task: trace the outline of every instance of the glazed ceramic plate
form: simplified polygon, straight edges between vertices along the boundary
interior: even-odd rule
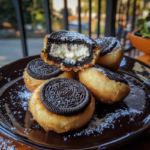
[[[26,88],[22,76],[24,69],[29,61],[39,57],[39,55],[33,56],[24,58],[7,65],[0,68],[0,131],[4,133],[14,139],[25,144],[32,146],[39,149],[106,149],[110,149],[118,147],[128,142],[132,139],[136,137],[140,134],[150,126],[150,105],[149,101],[150,91],[150,67],[147,65],[137,60],[125,56],[121,63],[120,69],[117,71],[123,73],[131,88],[131,91],[127,98],[124,99],[124,101],[111,105],[104,104],[96,102],[96,109],[94,114],[90,122],[86,125],[80,129],[62,134],[58,134],[52,131],[46,133],[41,126],[36,122],[32,120],[32,116],[28,110],[28,101],[30,97],[31,93]]]

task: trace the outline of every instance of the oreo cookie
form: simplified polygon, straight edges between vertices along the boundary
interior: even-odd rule
[[[112,37],[106,37],[102,38],[99,38],[95,39],[95,40],[99,46],[100,46],[102,51],[101,50],[100,56],[102,56],[106,54],[111,52],[116,46],[118,42],[116,38]]]
[[[88,90],[85,85],[76,80],[67,78],[59,78],[51,80],[45,84],[44,85],[41,90],[40,94],[41,100],[45,107],[50,111],[56,114],[66,116],[70,116],[75,115],[82,112],[86,109],[89,104],[91,100],[91,96],[89,91]]]
[[[42,58],[38,58],[36,59],[35,59],[28,63],[26,69],[27,67],[27,72],[31,77],[41,80],[45,80],[49,79],[53,77],[55,77],[61,74],[62,73],[64,73],[61,70],[61,69],[54,65],[50,65],[49,63],[45,63],[43,59]]]
[[[108,69],[98,65],[94,65],[93,67],[98,70],[102,72],[103,72],[103,74],[107,76],[110,80],[116,80],[114,81],[119,82],[123,83],[128,84],[128,83],[124,78],[123,74],[119,73],[117,73],[113,72]]]
[[[54,62],[56,62],[68,68],[72,68],[74,66],[78,67],[79,66],[83,66],[92,62],[94,53],[94,48],[98,47],[98,44],[92,39],[83,34],[75,32],[68,31],[64,30],[60,30],[56,32],[54,32],[48,36],[47,41],[47,45],[45,50],[48,56],[48,59]],[[84,57],[79,60],[77,60],[73,63],[67,58],[62,58],[60,55],[56,56],[52,55],[52,51],[53,47],[54,44],[59,45],[59,46],[63,44],[69,46],[68,48],[69,52],[71,48],[74,45],[80,46],[87,47],[89,55]],[[85,54],[87,54],[86,52]],[[67,56],[66,54],[65,56]]]

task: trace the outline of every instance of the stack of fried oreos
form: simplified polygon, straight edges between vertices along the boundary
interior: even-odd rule
[[[119,68],[121,60],[123,59],[123,47],[121,47],[120,42],[115,39],[116,38],[110,37],[99,38],[94,40],[82,34],[65,30],[61,30],[45,36],[44,43],[44,47],[41,54],[41,58],[36,59],[29,62],[24,72],[24,79],[26,86],[29,90],[33,92],[30,98],[29,104],[29,108],[35,120],[47,131],[53,130],[58,133],[61,133],[77,129],[83,126],[89,122],[95,110],[95,101],[111,104],[122,100],[129,94],[130,90],[129,84],[124,78],[123,74],[118,73],[114,72]]]

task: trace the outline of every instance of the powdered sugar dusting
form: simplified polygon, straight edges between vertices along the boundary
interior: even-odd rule
[[[121,45],[119,41],[117,41],[117,43],[114,49],[122,47],[121,46]],[[119,48],[118,50],[120,50]]]
[[[31,92],[24,90],[26,91],[18,92],[18,96],[23,99],[28,100],[29,100],[30,96],[31,96]]]
[[[112,43],[116,41],[116,38],[112,37],[105,37],[101,38],[98,38],[94,40],[99,44],[101,44],[105,41],[103,40],[108,41],[112,41]]]
[[[63,40],[61,41],[66,41],[64,40],[69,41],[74,41],[78,40],[83,41],[90,44],[95,44],[95,41],[91,39],[85,35],[80,33],[69,31],[64,30],[60,30],[58,31],[53,33],[49,35],[49,38],[58,39]]]
[[[65,58],[64,61],[65,63],[72,64],[74,65],[76,62],[76,61],[68,59],[69,58]],[[63,66],[63,63],[62,64]]]
[[[72,37],[72,41],[79,39],[82,40],[86,41],[88,43],[93,44],[93,41],[88,37],[83,34],[82,34],[75,32],[70,31],[70,33],[69,31],[66,35],[65,33],[65,39],[68,40],[69,40],[69,37]]]
[[[102,52],[105,48],[109,49],[112,47],[112,43],[113,45],[116,41],[117,42],[114,48],[113,46],[113,49],[121,50],[121,44],[120,43],[116,38],[112,37],[106,37],[102,38],[98,38],[94,40],[96,41],[99,46],[100,44],[100,46],[102,50]]]
[[[130,121],[134,121],[134,117],[137,115],[139,115],[144,112],[143,111],[139,111],[135,109],[129,108],[131,109],[124,109],[126,110],[121,109],[117,109],[114,113],[110,113],[106,114],[107,115],[101,118],[98,117],[98,114],[94,113],[94,114],[87,127],[73,134],[74,137],[83,135],[88,136],[91,134],[94,134],[94,138],[97,135],[98,136],[103,133],[104,129],[113,128],[114,130],[115,126],[114,124],[117,120],[118,122],[120,121],[119,118],[124,117],[128,115],[130,117]],[[67,137],[65,136],[63,137],[64,141],[68,141],[66,140],[71,137],[67,136],[69,137]],[[93,133],[96,132],[97,132],[97,134]],[[120,126],[121,127],[122,127],[121,123]]]
[[[106,116],[102,118],[98,118],[97,115],[98,114],[94,114],[92,118],[87,127],[88,128],[86,128],[81,131],[77,133],[75,133],[76,136],[87,135],[93,134],[95,131],[99,133],[100,133],[106,128],[110,128],[110,127],[114,128],[114,124],[118,118],[123,117],[128,115],[130,116],[130,120],[133,121],[134,119],[135,114],[141,114],[142,112],[143,111],[139,111],[131,108],[129,110],[125,109],[126,110],[120,109],[116,110],[115,113],[110,113],[106,114]]]
[[[119,49],[117,50],[121,50],[119,48],[122,48],[121,47],[120,40],[119,42],[116,38],[110,37],[104,37],[108,40],[110,40],[110,38],[113,38],[112,41],[113,44],[116,40],[117,42],[117,43],[115,47],[112,49],[114,49],[118,48]],[[110,48],[111,45],[107,46]]]
[[[17,146],[13,145],[10,146],[8,145],[14,142],[9,140],[2,138],[4,137],[0,137],[0,150],[2,149],[7,150],[15,150],[16,148],[15,147]]]
[[[101,72],[106,76],[107,76],[106,72],[102,67],[100,68],[101,67],[95,68],[96,67],[92,68]]]
[[[20,99],[20,104],[22,107],[23,108],[25,109],[23,110],[27,110],[28,104],[28,102],[32,93],[31,92],[26,90],[27,89],[22,90],[24,91],[18,92],[18,96]]]

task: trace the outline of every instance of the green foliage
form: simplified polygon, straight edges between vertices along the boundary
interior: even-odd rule
[[[84,4],[82,5],[81,6],[82,12],[87,13],[89,10],[89,0],[81,0],[81,4]],[[98,7],[98,0],[92,0],[92,12],[93,12],[97,13]],[[104,13],[106,13],[106,0],[101,0],[101,11],[102,15]]]
[[[104,34],[105,32],[105,26],[101,26],[103,25],[99,26],[100,30],[100,34]],[[97,26],[98,28],[97,23],[95,29],[93,33],[97,33]]]
[[[148,26],[148,22],[150,25],[150,10],[148,16],[144,19],[139,19],[137,20],[137,24],[140,25],[140,32],[136,33],[137,34],[145,38],[150,38],[150,26]]]
[[[45,18],[44,1],[42,0],[21,0],[21,4],[23,15],[24,23],[27,24],[31,24],[34,28],[37,24],[41,24],[43,27],[44,29],[45,25]],[[16,10],[12,2],[12,0],[0,0],[0,28],[5,28],[2,25],[3,22],[7,22],[11,24],[12,27],[10,28],[15,28],[13,29],[18,30],[18,23],[17,19]],[[55,11],[52,9],[51,10],[50,16],[51,14],[51,18],[53,18],[53,12],[51,11]],[[50,0],[50,8],[52,4]]]
[[[26,1],[22,0],[22,5],[21,5],[23,13],[23,17],[25,25],[26,24],[31,24],[32,22],[32,17],[31,19],[30,11],[27,9],[31,7],[29,6],[32,6],[33,2],[32,4],[32,1],[28,0],[30,1]]]
[[[13,28],[17,29],[18,28],[17,23],[16,12],[11,0],[0,0],[0,23],[5,22],[10,22],[8,23],[12,24]],[[1,27],[2,29],[2,25],[0,25]]]
[[[23,19],[25,24],[29,24],[32,25],[32,29],[35,29],[37,25],[38,24],[42,25],[44,29],[46,24],[45,15],[44,4],[44,0],[20,0],[23,14]],[[7,22],[11,24],[11,28],[18,30],[18,24],[16,12],[15,8],[12,2],[12,0],[0,0],[0,28],[4,28],[2,25],[3,22]],[[65,28],[65,24],[64,19],[57,15],[55,15],[60,13],[60,14],[64,15],[64,9],[63,9],[59,12],[52,7],[52,0],[49,0],[50,4],[49,6],[50,8],[50,13],[52,29],[55,31],[60,29],[64,29]],[[81,3],[84,5],[81,5],[82,11],[83,12],[85,13],[89,11],[89,0],[81,0]],[[92,0],[92,12],[93,12],[97,13],[98,7],[98,0]],[[101,14],[105,13],[106,11],[106,0],[101,0]],[[71,10],[68,10],[68,14],[71,15]],[[103,29],[103,27],[100,28]],[[103,31],[104,30],[100,31],[103,32]]]
[[[43,0],[32,0],[26,1],[28,0],[22,0],[22,6],[24,9],[25,10],[29,13],[27,14],[28,13],[24,14],[23,12],[24,16],[25,23],[30,24],[32,24],[34,28],[37,24],[41,24],[44,28],[45,24],[45,19],[44,8],[44,4]],[[27,21],[26,20],[27,16],[29,18],[31,19]]]

